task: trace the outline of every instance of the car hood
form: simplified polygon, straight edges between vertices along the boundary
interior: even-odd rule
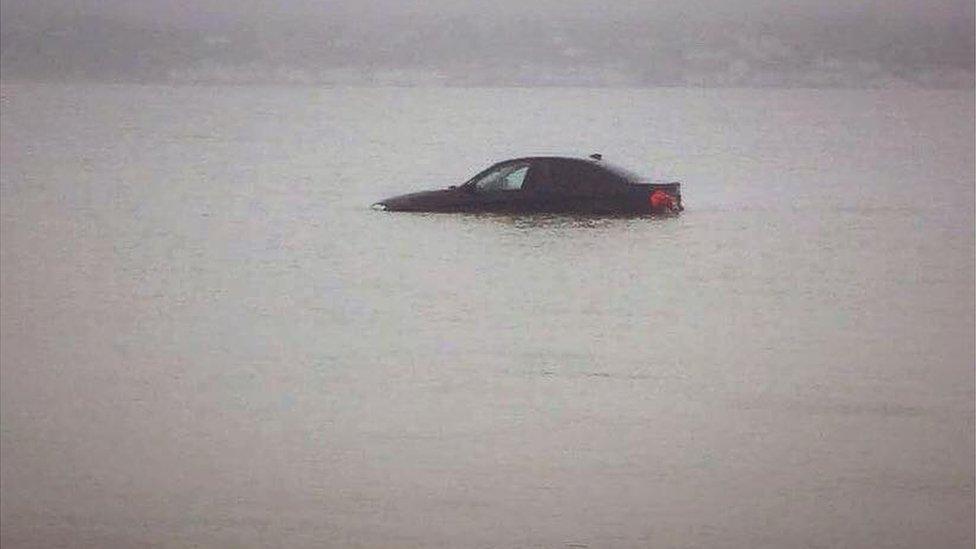
[[[392,197],[379,201],[372,206],[376,209],[394,211],[427,211],[448,210],[471,202],[471,194],[457,189],[442,189],[417,192]]]

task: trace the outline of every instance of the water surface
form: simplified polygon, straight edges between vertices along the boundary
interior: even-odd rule
[[[496,89],[410,89],[49,85],[9,82],[2,86],[2,185],[0,189],[0,263],[2,540],[4,547],[875,547],[973,547],[974,463],[973,92],[919,91]],[[494,161],[523,154],[599,152],[610,160],[660,178],[680,178],[687,211],[673,219],[395,214],[371,211],[369,203],[394,193],[455,184]]]

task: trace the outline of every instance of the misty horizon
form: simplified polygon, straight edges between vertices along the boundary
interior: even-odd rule
[[[465,4],[429,2],[407,6],[382,1],[367,4],[294,2],[285,6],[255,1],[239,4],[220,2],[130,5],[123,2],[79,2],[68,7],[51,2],[2,1],[2,78],[154,82],[424,85],[582,86],[833,87],[905,87],[965,88],[974,86],[973,8],[970,3],[944,0],[921,7],[903,2],[850,5],[803,2],[787,7],[756,1],[722,4],[697,1],[681,7],[620,2],[592,9],[580,3],[503,3],[488,10]]]

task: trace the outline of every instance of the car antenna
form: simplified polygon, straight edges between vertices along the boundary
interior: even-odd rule
[[[601,161],[602,159],[602,154],[598,153],[593,153],[595,154],[592,154],[588,157],[596,161]]]

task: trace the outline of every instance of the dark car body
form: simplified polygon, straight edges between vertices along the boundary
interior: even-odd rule
[[[445,189],[420,192],[393,197],[375,203],[373,208],[392,211],[443,212],[568,213],[595,214],[673,214],[682,210],[680,188],[680,183],[648,183],[622,169],[602,162],[597,154],[589,159],[566,157],[526,157],[499,162],[480,172],[465,183]]]

